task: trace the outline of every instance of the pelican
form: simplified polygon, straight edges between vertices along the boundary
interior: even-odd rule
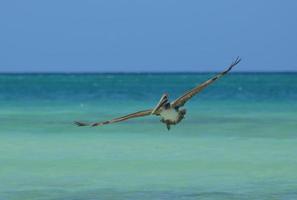
[[[195,87],[190,90],[186,91],[183,95],[171,102],[169,102],[168,95],[166,93],[162,95],[157,105],[153,109],[149,109],[137,112],[120,117],[110,120],[106,121],[91,123],[87,123],[83,122],[75,121],[75,124],[79,126],[99,126],[119,122],[127,120],[133,118],[142,117],[152,115],[160,116],[162,123],[166,124],[167,129],[170,130],[170,126],[178,124],[184,117],[186,113],[186,109],[181,109],[185,104],[189,100],[194,96],[200,92],[205,88],[226,74],[235,66],[242,60],[238,56],[235,61],[230,64],[228,68],[224,71],[218,74],[212,78]]]

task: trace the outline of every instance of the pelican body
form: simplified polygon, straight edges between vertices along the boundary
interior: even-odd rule
[[[166,124],[167,129],[170,130],[170,126],[178,124],[184,117],[186,113],[186,109],[181,109],[189,99],[190,99],[194,96],[199,93],[205,88],[226,74],[236,65],[242,60],[237,58],[226,70],[218,74],[212,78],[208,80],[188,91],[178,98],[173,101],[174,102],[169,102],[168,98],[168,94],[163,94],[159,101],[157,105],[152,109],[145,110],[134,113],[110,120],[101,122],[91,123],[80,122],[76,121],[75,124],[79,126],[99,126],[113,123],[127,120],[133,118],[146,116],[151,115],[161,116],[161,122]]]
[[[170,130],[170,125],[174,125],[179,123],[184,117],[186,113],[186,109],[183,109],[179,110],[179,107],[173,107],[168,101],[168,94],[163,94],[159,102],[155,108],[153,109],[152,114],[159,115],[161,118],[161,122],[166,124],[167,129]]]

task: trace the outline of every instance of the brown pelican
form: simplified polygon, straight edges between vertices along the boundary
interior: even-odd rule
[[[161,122],[166,124],[168,130],[170,130],[170,125],[174,125],[180,122],[184,117],[186,113],[186,109],[180,109],[187,101],[200,92],[209,85],[218,79],[226,74],[236,65],[242,60],[238,56],[235,61],[224,71],[218,74],[212,78],[208,80],[188,91],[184,94],[172,102],[169,102],[168,98],[168,94],[163,94],[160,100],[155,108],[141,111],[110,120],[101,122],[91,123],[80,122],[76,121],[75,124],[79,126],[99,126],[127,120],[133,118],[142,117],[150,115],[155,115],[161,117]]]

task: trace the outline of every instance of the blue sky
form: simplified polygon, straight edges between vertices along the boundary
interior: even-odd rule
[[[110,72],[173,71],[219,71],[227,65],[237,56],[241,56],[243,61],[236,71],[297,71],[296,59],[297,55],[297,1],[293,0],[280,1],[272,0],[251,0],[247,1],[229,0],[178,0],[80,0],[50,0],[46,1],[34,0],[2,0],[0,4],[0,72]]]

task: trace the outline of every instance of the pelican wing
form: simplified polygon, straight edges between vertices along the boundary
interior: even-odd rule
[[[171,104],[172,108],[173,106],[174,108],[183,106],[185,103],[195,95],[200,92],[209,85],[215,81],[229,72],[234,66],[238,64],[241,60],[238,56],[235,61],[224,71],[218,74],[212,78],[197,86],[191,90],[187,91],[185,94],[178,98],[174,101]]]
[[[99,126],[113,123],[118,122],[124,121],[132,118],[142,117],[144,116],[151,115],[152,109],[147,109],[149,110],[145,110],[141,111],[126,115],[121,117],[106,121],[93,123],[77,122],[75,122],[76,125],[81,126]]]

